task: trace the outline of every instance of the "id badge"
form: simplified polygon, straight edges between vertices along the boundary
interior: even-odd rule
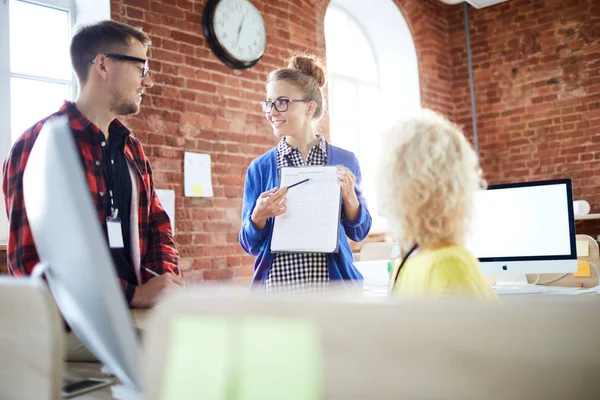
[[[108,217],[106,222],[107,226],[107,230],[109,242],[109,248],[123,248],[124,246],[122,233],[121,226],[121,222],[120,218]]]

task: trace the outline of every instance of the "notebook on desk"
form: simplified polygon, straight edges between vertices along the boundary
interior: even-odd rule
[[[332,253],[338,251],[339,225],[341,206],[341,189],[337,181],[336,166],[309,166],[307,167],[283,167],[280,171],[280,187],[286,186],[290,188],[287,194],[287,211],[282,215],[275,218],[271,247],[272,253],[299,252],[311,252]],[[306,179],[307,181],[294,187],[289,187]]]

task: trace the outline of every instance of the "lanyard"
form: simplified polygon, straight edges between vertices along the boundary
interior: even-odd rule
[[[111,211],[107,213],[110,219],[116,219],[118,215],[119,210],[115,208],[114,199],[113,189],[115,185],[113,178],[114,158],[115,154],[112,154],[112,149],[107,142],[102,142],[107,144],[103,146],[102,155],[103,162],[107,164],[110,159],[110,164],[107,165],[105,171],[105,167],[102,168],[105,180],[110,201],[109,206]]]
[[[391,290],[390,289],[390,294],[392,294],[394,289],[401,269],[411,254],[418,248],[418,244],[414,244],[413,246],[406,254],[402,259],[401,263],[398,268],[394,277]]]

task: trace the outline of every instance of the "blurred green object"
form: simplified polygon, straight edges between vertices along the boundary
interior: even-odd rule
[[[391,259],[388,263],[388,274],[392,275],[391,274],[393,269],[392,261],[395,261],[396,258],[400,256],[400,246],[398,245],[394,245],[393,247],[390,255]]]

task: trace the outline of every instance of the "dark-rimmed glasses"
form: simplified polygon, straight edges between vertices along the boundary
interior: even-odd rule
[[[109,58],[113,58],[118,60],[138,62],[143,64],[142,71],[142,77],[146,77],[148,73],[149,68],[149,64],[147,59],[143,59],[131,56],[121,54],[113,53],[105,53],[104,56]],[[92,64],[94,64],[96,59],[96,57],[94,57],[91,61]]]
[[[284,99],[278,99],[274,101],[269,101],[267,100],[260,102],[260,106],[263,112],[263,113],[267,114],[271,112],[273,107],[274,107],[277,112],[283,112],[287,111],[290,102],[309,102],[312,100],[304,99],[300,100]]]

